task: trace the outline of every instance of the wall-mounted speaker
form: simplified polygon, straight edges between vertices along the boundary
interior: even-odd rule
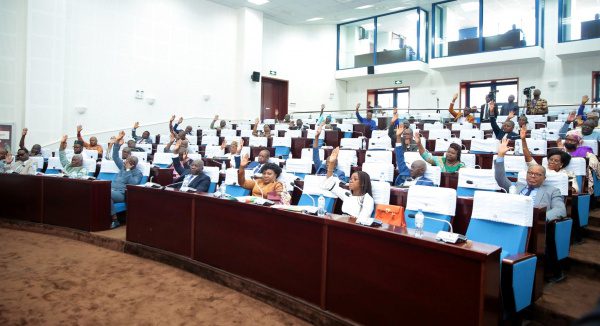
[[[251,80],[255,82],[259,82],[260,80],[260,72],[254,71],[251,76]]]
[[[369,75],[373,75],[374,73],[374,66],[368,66],[367,69],[367,71]]]

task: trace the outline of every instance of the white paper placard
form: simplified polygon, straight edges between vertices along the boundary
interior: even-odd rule
[[[473,130],[473,124],[467,122],[463,122],[461,123],[452,123],[451,126],[452,130]]]
[[[353,125],[351,124],[345,123],[341,123],[343,124],[337,124],[337,128],[338,128],[343,132],[352,132],[353,130]]]
[[[215,136],[203,136],[202,138],[201,145],[220,145],[219,142],[219,137]]]
[[[303,194],[314,195],[321,195],[332,198],[337,198],[337,196],[331,192],[325,189],[323,189],[323,185],[327,179],[327,176],[306,175],[304,179]]]
[[[272,146],[274,147],[278,146],[291,148],[291,138],[289,137],[273,137],[272,140]]]
[[[449,129],[431,129],[429,132],[429,139],[450,139],[451,137],[451,130]]]
[[[488,190],[501,190],[497,183],[494,176],[494,170],[490,169],[461,168],[458,173],[459,173],[458,183],[458,187],[477,189]]]
[[[390,197],[390,191],[391,187],[389,183],[387,182],[375,181],[371,181],[371,185],[372,189],[373,197],[375,204],[382,204],[389,205]]]
[[[437,166],[434,166],[428,165],[426,170],[424,174],[425,177],[431,180],[435,184],[433,185],[439,186],[441,182],[441,168]]]
[[[302,130],[287,130],[285,134],[285,137],[294,138],[298,138],[302,136]]]
[[[346,149],[361,149],[362,147],[362,138],[342,138],[340,142],[340,147]]]
[[[497,153],[499,144],[498,140],[493,138],[490,138],[486,139],[472,139],[471,142],[470,152],[476,152],[493,153]]]
[[[303,148],[301,152],[301,159],[306,160],[312,162],[313,160],[313,148]],[[324,150],[320,148],[318,149],[319,153],[319,157],[320,161],[323,161],[324,159]]]
[[[423,161],[429,166],[431,166],[431,164],[423,159],[419,153],[418,151],[416,152],[404,152],[404,159],[407,166],[410,167],[413,162],[418,160],[422,160]]]
[[[465,153],[461,153],[461,162],[465,164],[465,167],[470,168],[474,168],[477,166],[476,161],[476,156],[475,154]],[[445,152],[444,155],[445,157]]]
[[[528,168],[524,156],[505,155],[504,158],[504,162],[505,172],[515,172],[526,171]],[[497,154],[493,156],[493,161],[495,162],[497,158]],[[495,165],[494,165],[493,163],[492,168],[493,171]]]
[[[568,175],[565,173],[561,173],[549,170],[546,170],[546,179],[544,185],[552,186],[558,189],[562,196],[568,196]],[[522,183],[526,184],[526,175],[527,171],[521,171],[518,175],[518,181]]]
[[[381,178],[383,178],[383,181],[389,182],[393,182],[394,168],[393,164],[389,163],[369,163],[365,162],[362,166],[362,171],[366,172],[370,176],[371,180],[375,180],[382,181]]]
[[[460,145],[458,146],[462,146],[462,141],[458,138],[450,138],[446,139],[436,139],[435,142],[435,146],[434,151],[437,152],[446,152],[451,144],[454,143]]]
[[[342,123],[345,124],[358,124],[358,120],[355,118],[344,118],[343,120],[342,118]]]
[[[254,147],[267,147],[268,141],[269,140],[265,137],[257,137],[251,136],[253,137],[249,137],[249,146]]]
[[[207,167],[204,167],[203,171],[210,179],[212,184],[213,183],[218,183],[219,179],[219,168],[217,167],[210,167],[206,166]]]
[[[472,219],[479,219],[528,227],[532,227],[533,215],[533,202],[532,197],[519,195],[485,191],[475,191],[473,203]]]
[[[308,160],[303,158],[299,159],[291,158],[286,160],[286,164],[285,169],[288,172],[301,173],[310,174],[312,171],[312,164],[313,164],[312,160]]]
[[[386,149],[391,148],[391,139],[386,134],[385,136],[381,136],[376,138],[370,138],[368,141],[368,148],[371,149]]]
[[[467,130],[461,130],[460,133],[460,139],[470,139],[475,138],[480,139],[484,139],[484,132],[483,130],[473,129],[469,129]]]
[[[412,210],[416,211],[420,209],[424,212],[453,216],[455,215],[456,207],[456,190],[451,188],[434,187],[414,185],[409,188],[407,200],[407,210]]]
[[[365,156],[365,162],[369,163],[373,162],[392,163],[392,153],[391,151],[383,150],[367,150]]]
[[[542,139],[526,139],[528,147],[529,150],[532,155],[546,155],[547,153],[547,141]],[[522,139],[515,140],[515,147],[517,147],[521,149],[520,151],[522,152],[522,141]]]

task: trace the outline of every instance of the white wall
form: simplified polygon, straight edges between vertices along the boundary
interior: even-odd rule
[[[13,142],[12,147],[17,146],[18,142],[14,137],[20,137],[19,130],[23,127],[22,122],[23,118],[25,95],[25,69],[26,47],[26,21],[27,9],[26,2],[21,0],[2,1],[0,8],[0,123],[15,123],[15,127],[17,132],[13,137]]]
[[[345,107],[346,96],[345,87],[345,82],[335,80],[334,76],[336,65],[336,48],[337,36],[336,27],[331,25],[297,26],[285,25],[265,18],[263,34],[263,66],[262,75],[268,76],[270,70],[275,70],[277,74],[276,78],[289,80],[289,100],[291,104],[288,109],[289,112],[300,111],[319,110],[321,104],[325,104],[328,109],[337,109]],[[329,97],[333,92],[333,98]]]

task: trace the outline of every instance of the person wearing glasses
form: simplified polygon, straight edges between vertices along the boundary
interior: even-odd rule
[[[558,189],[552,186],[544,185],[546,177],[546,169],[540,165],[529,165],[527,172],[526,183],[517,182],[515,185],[517,193],[525,196],[529,196],[533,198],[534,206],[539,207],[543,206],[547,208],[546,217],[547,222],[558,218],[566,216],[566,209],[563,197]],[[494,163],[495,173],[495,179],[499,186],[508,192],[512,182],[506,177],[504,163],[504,157],[507,151],[512,150],[508,145],[508,139],[503,139],[498,150],[498,156]]]
[[[25,148],[20,148],[17,152],[16,159],[12,156],[10,152],[7,152],[4,160],[5,166],[4,168],[6,173],[12,173],[24,175],[34,175],[37,170],[37,165],[34,160],[30,159],[28,150]]]

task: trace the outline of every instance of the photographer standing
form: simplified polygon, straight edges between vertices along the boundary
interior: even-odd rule
[[[533,98],[532,100],[528,100],[526,113],[529,115],[537,115],[548,114],[548,105],[546,100],[540,98],[541,92],[538,88],[533,91]],[[525,95],[529,98],[528,94],[526,92]]]

